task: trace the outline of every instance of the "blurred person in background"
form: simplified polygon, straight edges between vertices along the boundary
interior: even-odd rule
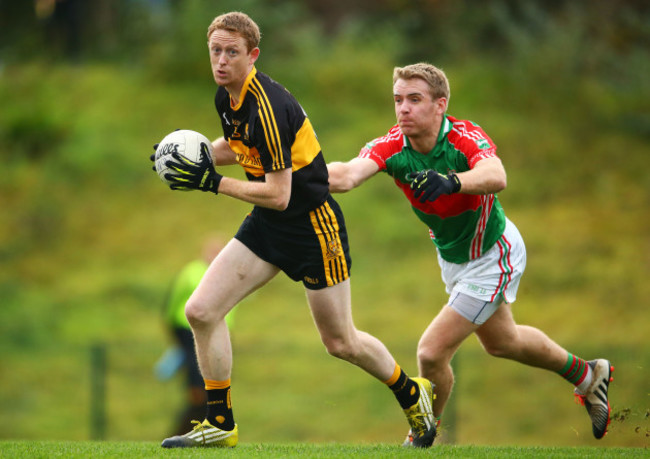
[[[225,245],[221,239],[213,236],[209,238],[204,242],[201,256],[187,263],[179,272],[172,283],[164,304],[164,323],[174,341],[174,346],[166,350],[156,365],[156,375],[161,380],[168,380],[181,368],[185,370],[185,404],[175,420],[172,435],[179,435],[185,432],[193,419],[201,419],[205,416],[206,406],[206,394],[195,351],[195,344],[190,325],[185,314],[185,304],[203,277],[209,265]],[[225,319],[230,330],[232,330],[234,310],[229,312]]]
[[[351,312],[350,269],[351,262],[344,218],[339,206],[329,193],[327,167],[313,127],[302,107],[286,89],[254,67],[259,54],[260,31],[256,23],[244,13],[232,12],[216,17],[208,28],[208,44],[213,77],[218,86],[215,104],[224,134],[212,143],[212,152],[203,144],[201,160],[195,162],[173,152],[166,165],[177,172],[166,176],[172,189],[202,191],[229,196],[254,205],[237,232],[214,260],[186,305],[185,311],[194,335],[199,363],[207,394],[207,417],[186,434],[165,439],[161,447],[235,447],[238,441],[238,427],[235,423],[231,400],[232,349],[225,317],[239,302],[283,271],[294,281],[303,283],[314,322],[329,354],[354,364],[385,384],[393,393],[404,412],[414,434],[413,445],[429,447],[435,435],[432,407],[433,384],[424,378],[409,378],[380,340],[355,328]],[[220,175],[212,165],[221,166],[239,164],[244,168],[248,181]]]
[[[496,152],[496,145],[479,126],[470,121],[456,119],[446,113],[450,94],[448,80],[443,71],[430,64],[422,63],[394,69],[393,80],[394,105],[397,122],[386,134],[367,143],[355,159],[328,164],[331,193],[346,192],[357,187],[380,171],[387,173],[408,199],[416,215],[426,224],[435,247],[449,299],[422,335],[417,350],[419,374],[435,383],[437,397],[434,404],[434,414],[438,425],[455,379],[449,362],[466,337],[474,333],[489,354],[555,372],[574,385],[576,398],[584,404],[590,417],[594,436],[599,439],[605,435],[610,419],[608,388],[613,368],[605,358],[587,361],[566,351],[538,329],[515,323],[511,310],[526,263],[525,245],[517,228],[505,215],[496,194],[506,188],[506,171]],[[403,444],[408,447],[414,443],[411,431]],[[419,273],[423,280],[431,278],[428,273]]]

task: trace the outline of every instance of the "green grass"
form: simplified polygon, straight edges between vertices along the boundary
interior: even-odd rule
[[[15,458],[39,458],[62,457],[70,459],[76,458],[119,457],[140,458],[163,457],[185,458],[224,457],[233,458],[246,457],[281,458],[299,456],[305,458],[349,458],[349,456],[375,458],[415,458],[435,456],[449,458],[472,458],[479,457],[524,459],[529,458],[584,458],[647,457],[647,451],[640,448],[595,448],[591,447],[571,448],[450,446],[436,446],[430,450],[421,450],[405,449],[399,446],[380,444],[334,444],[288,443],[284,444],[268,443],[242,443],[233,449],[216,450],[214,449],[164,450],[157,443],[147,442],[81,442],[27,441],[0,441],[0,456]]]

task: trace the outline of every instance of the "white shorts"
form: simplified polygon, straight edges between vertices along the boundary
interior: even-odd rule
[[[453,292],[462,293],[485,302],[492,303],[501,299],[507,303],[515,302],[518,288],[526,263],[526,251],[524,242],[516,226],[506,218],[506,225],[503,235],[491,248],[480,257],[465,263],[459,264],[448,262],[442,259],[438,252],[438,261],[441,268],[442,279],[446,285],[446,291],[450,296]]]

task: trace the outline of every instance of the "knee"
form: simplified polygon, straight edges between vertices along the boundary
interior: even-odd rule
[[[420,342],[417,349],[417,359],[420,367],[430,371],[439,368],[447,366],[451,358],[444,350],[436,348],[436,347]]]
[[[323,343],[329,355],[347,361],[353,361],[356,355],[355,348],[350,341],[343,338],[324,338]]]
[[[207,302],[192,297],[187,302],[185,306],[185,315],[192,329],[204,327],[209,324],[215,322],[218,318],[215,313],[215,308],[211,307]]]
[[[511,356],[512,352],[512,347],[507,343],[502,341],[500,342],[485,342],[481,341],[482,346],[487,353],[492,356],[500,358],[507,358]]]

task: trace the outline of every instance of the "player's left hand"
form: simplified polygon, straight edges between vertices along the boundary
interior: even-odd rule
[[[186,158],[177,153],[171,153],[172,160],[166,162],[167,167],[176,172],[176,174],[165,174],[165,178],[170,184],[171,190],[179,190],[186,191],[195,189],[206,192],[211,192],[217,194],[220,183],[223,176],[217,173],[213,166],[210,156],[210,152],[208,147],[205,143],[201,143],[200,161],[196,162]]]
[[[442,174],[430,169],[417,172],[410,173],[409,177],[412,181],[410,186],[414,193],[414,197],[419,199],[419,201],[423,203],[427,201],[435,201],[441,194],[452,194],[460,191],[461,185],[460,181],[456,174],[452,172],[447,175]]]

